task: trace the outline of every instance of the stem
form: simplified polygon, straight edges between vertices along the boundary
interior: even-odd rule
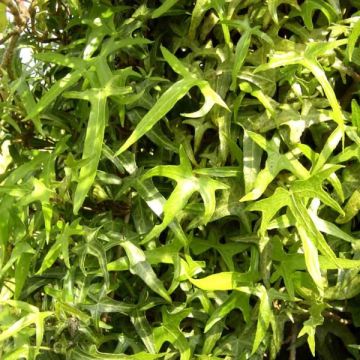
[[[291,336],[289,348],[289,360],[296,360],[296,344],[297,335],[298,331],[296,323],[293,323],[291,329]]]
[[[4,44],[8,39],[17,33],[17,31],[11,31],[11,32],[5,35],[0,41],[0,45]]]
[[[17,27],[22,28],[25,24],[25,20],[20,11],[16,3],[11,0],[0,0],[0,3],[4,4],[9,10],[13,16],[14,18],[15,23]]]
[[[4,53],[2,61],[0,65],[1,68],[6,69],[8,75],[10,79],[10,80],[14,80],[15,76],[12,68],[11,67],[12,60],[15,50],[17,41],[20,35],[17,31],[14,35],[12,35],[9,43]]]
[[[9,39],[10,39],[9,43],[5,51],[1,62],[0,67],[1,68],[6,70],[10,80],[14,80],[15,76],[11,67],[12,60],[15,50],[17,42],[20,36],[20,34],[26,22],[19,9],[16,3],[11,0],[0,0],[0,3],[4,4],[8,9],[13,16],[14,17],[15,29],[2,40],[2,44]],[[0,72],[0,76],[2,76],[2,72]]]

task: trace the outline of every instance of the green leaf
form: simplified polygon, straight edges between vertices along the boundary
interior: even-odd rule
[[[88,64],[87,62],[81,59],[74,57],[69,57],[53,52],[49,52],[47,53],[43,53],[35,54],[36,59],[44,62],[48,62],[67,67],[81,71],[86,71]]]
[[[194,7],[193,12],[192,10],[191,23],[189,29],[189,39],[193,40],[195,37],[199,26],[202,20],[204,15],[211,5],[211,1],[209,0],[197,0]]]
[[[111,94],[104,90],[104,91],[95,89],[91,91],[81,93],[69,92],[64,95],[67,97],[74,97],[89,100],[91,104],[91,110],[85,138],[84,147],[82,157],[83,160],[89,160],[89,162],[81,168],[77,187],[75,192],[73,209],[75,216],[81,207],[86,196],[95,179],[97,169],[101,154],[104,135],[107,118],[106,111],[107,111],[106,100],[107,96]]]
[[[137,332],[137,333],[145,345],[147,349],[151,354],[155,354],[156,350],[154,342],[154,337],[152,333],[152,329],[143,312],[138,311],[134,311],[131,317],[131,320]]]
[[[88,237],[88,241],[84,244],[79,246],[77,250],[80,254],[80,263],[79,265],[84,274],[86,274],[85,266],[86,256],[89,254],[94,256],[97,260],[99,264],[102,274],[104,278],[104,285],[109,288],[110,283],[109,274],[107,268],[107,262],[106,253],[104,248],[102,244],[98,241],[95,238],[97,232],[96,230],[92,232]],[[67,251],[67,246],[65,248]]]
[[[100,352],[96,349],[96,345],[91,345],[88,351],[81,348],[77,348],[70,350],[71,359],[86,360],[92,359],[93,360],[101,359],[102,360],[153,360],[158,359],[164,357],[163,353],[154,354],[150,354],[145,352],[140,351],[133,355],[121,354],[112,354],[108,353]]]
[[[122,153],[126,150],[133,144],[137,141],[146,133],[160,120],[169,112],[180,99],[184,97],[189,90],[198,83],[198,80],[193,78],[187,78],[180,80],[174,84],[162,94],[162,95],[151,109],[143,118],[137,126],[130,136],[115,154],[116,156]]]
[[[258,72],[283,66],[287,66],[297,64],[303,65],[305,67],[311,72],[321,85],[333,110],[333,118],[337,123],[341,131],[343,131],[344,125],[344,116],[336,96],[332,87],[328,80],[324,71],[316,59],[320,54],[317,50],[317,46],[322,44],[311,43],[304,52],[302,51],[296,52],[294,51],[285,53],[285,52],[278,53],[272,57],[269,63],[260,65],[255,71]]]
[[[117,301],[113,299],[108,297],[104,297],[94,304],[83,304],[82,303],[81,308],[89,311],[94,314],[111,313],[115,312],[116,313],[118,312],[124,314],[128,314],[134,310],[136,306],[132,304],[129,304]]]
[[[199,82],[198,86],[201,92],[205,99],[205,102],[203,106],[198,112],[187,114],[182,114],[183,116],[192,117],[200,117],[200,113],[203,116],[207,114],[209,112],[213,105],[217,104],[229,111],[230,111],[227,105],[226,104],[218,94],[211,88],[209,84],[203,81]]]
[[[318,288],[321,295],[323,295],[324,291],[324,280],[322,276],[320,266],[317,249],[315,245],[309,237],[305,229],[301,226],[299,226],[298,229],[299,234],[302,241],[303,248],[304,252],[306,267],[310,275],[314,281]]]
[[[308,171],[295,157],[292,151],[285,154],[280,154],[279,151],[280,142],[278,137],[274,136],[273,140],[268,141],[260,135],[250,131],[247,131],[248,134],[255,143],[268,153],[268,158],[265,165],[265,168],[259,172],[255,181],[253,189],[243,197],[239,201],[247,201],[254,200],[260,197],[274,178],[283,170],[288,170],[290,171],[300,178],[303,179],[308,177]]]
[[[245,193],[249,193],[255,185],[256,180],[257,176],[260,171],[260,165],[262,153],[262,149],[256,142],[252,140],[248,133],[249,132],[244,132],[243,143],[243,172],[245,187]]]
[[[308,337],[307,341],[310,349],[313,356],[315,356],[315,333],[316,327],[322,325],[324,320],[322,315],[322,311],[326,308],[326,305],[321,303],[319,304],[316,303],[311,306],[310,311],[310,318],[304,322],[304,325],[299,334],[298,337],[300,337],[306,334],[308,335]]]
[[[358,273],[358,268],[354,268],[356,269],[344,271],[341,280],[339,278],[335,286],[331,286],[326,289],[324,297],[330,300],[345,300],[350,299],[356,296],[360,293],[360,277]]]
[[[168,312],[165,307],[162,307],[162,326],[154,328],[154,334],[157,351],[161,348],[162,344],[166,341],[169,341],[180,353],[180,360],[190,360],[191,358],[192,352],[187,340],[182,331],[180,331],[179,326],[181,321],[188,316],[191,310],[187,309],[175,311],[172,313]]]
[[[352,61],[352,58],[356,44],[357,41],[360,35],[360,20],[356,21],[352,29],[348,39],[347,51],[349,60]]]
[[[304,20],[305,25],[309,30],[313,30],[314,26],[313,25],[312,17],[315,10],[319,10],[325,15],[329,22],[330,23],[335,22],[337,18],[337,14],[333,7],[329,4],[323,0],[306,0],[301,6],[301,14]]]
[[[17,299],[19,298],[24,285],[29,273],[30,266],[33,259],[33,254],[29,253],[23,253],[19,258],[16,265],[15,272],[15,287],[14,298]]]
[[[360,107],[357,102],[356,99],[353,99],[351,103],[351,119],[353,126],[358,130],[356,131],[360,132]],[[360,25],[360,20],[359,23]]]
[[[4,331],[0,333],[0,343],[11,337],[15,337],[23,329],[33,324],[37,325],[36,326],[37,336],[36,343],[37,347],[40,347],[42,340],[44,330],[43,327],[43,323],[45,319],[54,314],[51,312],[37,312],[26,315],[17,321]]]
[[[333,115],[334,121],[338,124],[340,129],[343,130],[344,124],[345,119],[337,98],[332,86],[329,82],[325,73],[318,62],[314,59],[304,58],[301,63],[310,70],[321,85],[331,106],[333,110]],[[306,51],[305,54],[306,57]]]
[[[26,83],[25,79],[21,78],[20,83],[17,89],[17,93],[18,92],[20,96],[24,107],[27,114],[32,113],[34,108],[37,106],[36,102],[27,82]],[[42,126],[41,124],[40,117],[37,113],[32,116],[28,116],[33,123],[37,131],[41,134],[43,134]]]
[[[28,358],[30,353],[30,349],[29,345],[26,344],[16,348],[15,350],[4,355],[4,360],[17,360],[21,358]]]
[[[218,291],[231,290],[237,288],[240,283],[247,283],[256,280],[257,275],[249,272],[248,273],[226,272],[220,272],[222,273],[217,273],[206,277],[201,279],[197,279],[189,278],[192,284],[199,288],[203,290],[213,291],[218,290]]]
[[[115,154],[119,155],[127,149],[146,133],[173,108],[178,101],[185,96],[190,89],[194,86],[198,86],[205,98],[205,103],[202,109],[195,113],[191,114],[182,114],[186,116],[191,116],[195,114],[195,117],[202,116],[208,112],[215,103],[227,109],[229,109],[221,98],[210,86],[208,82],[197,78],[172,54],[166,49],[166,48],[162,47],[160,48],[165,59],[173,69],[173,70],[185,78],[178,81],[165,91],[146,115],[142,119],[131,135]]]
[[[171,303],[171,299],[163,284],[157,277],[154,271],[151,266],[148,262],[144,253],[141,249],[128,240],[124,241],[121,241],[120,245],[123,247],[126,253],[129,260],[130,270],[132,273],[140,277],[153,291],[157,293],[161,296],[167,301]]]
[[[350,235],[344,231],[343,231],[339,228],[333,223],[320,218],[317,214],[315,209],[313,207],[314,202],[318,208],[319,204],[320,206],[320,202],[317,198],[312,201],[312,205],[309,210],[309,214],[315,225],[321,232],[332,235],[333,236],[351,243],[356,240]]]
[[[236,46],[235,56],[235,60],[234,65],[232,71],[232,77],[231,90],[235,90],[236,87],[237,77],[245,61],[246,57],[248,54],[248,52],[251,41],[252,30],[249,27],[241,36],[241,37]]]
[[[266,335],[266,332],[270,324],[271,319],[273,315],[272,313],[270,300],[267,291],[263,286],[259,286],[257,290],[257,295],[260,301],[259,308],[257,325],[254,342],[253,341],[252,354],[256,352],[262,341]]]
[[[25,119],[30,119],[35,118],[39,114],[47,107],[55,101],[59,95],[61,95],[65,90],[78,82],[82,76],[82,72],[78,70],[70,73],[60,80],[54,83],[53,85],[45,94],[30,112]]]
[[[344,208],[344,213],[339,216],[336,220],[336,222],[340,224],[344,224],[348,222],[354,217],[357,215],[360,210],[360,190],[358,189],[351,195]]]
[[[11,256],[6,263],[2,267],[0,271],[0,278],[2,278],[11,267],[16,263],[21,263],[21,256],[30,255],[35,253],[35,251],[27,242],[23,241],[19,241],[15,246],[11,254]],[[20,281],[18,287],[21,289],[23,285],[24,278],[24,274],[19,270]],[[26,261],[24,265],[24,270],[27,268]]]
[[[195,78],[195,75],[191,73],[191,71],[174,55],[168,50],[165,47],[161,46],[160,48],[163,56],[166,61],[176,73],[180,75],[185,78]]]
[[[291,195],[291,202],[290,207],[293,214],[296,219],[298,230],[303,242],[305,260],[310,267],[308,269],[319,289],[321,292],[323,287],[319,277],[320,267],[317,260],[317,256],[314,248],[309,241],[318,249],[319,249],[322,254],[326,256],[329,261],[333,261],[337,265],[335,254],[322,235],[318,230],[310,217],[308,212],[302,201],[298,199],[293,195]]]
[[[208,176],[221,177],[237,177],[240,175],[241,171],[238,167],[219,167],[217,168],[208,168],[196,169],[192,172],[195,174]]]
[[[165,0],[159,8],[152,12],[152,16],[150,16],[154,19],[159,17],[163,15],[172,7],[179,1],[177,0]]]
[[[247,206],[245,210],[254,211],[262,211],[261,225],[259,231],[261,236],[264,236],[266,231],[267,230],[272,219],[280,209],[284,207],[289,205],[290,196],[288,192],[284,188],[278,187],[272,196],[268,198],[254,202]]]
[[[277,11],[277,7],[281,4],[288,4],[294,7],[299,10],[300,10],[300,8],[296,0],[268,0],[268,6],[269,12],[273,20],[277,23],[279,22],[278,17]]]
[[[204,332],[208,332],[214,325],[229,314],[232,310],[237,308],[241,310],[243,314],[245,322],[249,322],[250,318],[250,314],[249,297],[245,294],[235,291],[224,301],[225,302],[218,307],[211,315],[206,324]]]
[[[12,185],[18,183],[19,181],[29,177],[32,174],[38,170],[41,166],[48,158],[49,154],[45,152],[44,152],[37,154],[30,160],[22,164],[9,174],[6,179],[4,183],[4,185]]]
[[[160,225],[156,225],[143,241],[143,243],[150,241],[154,237],[158,236],[176,217],[181,210],[185,207],[191,195],[195,192],[199,192],[204,202],[204,208],[203,223],[209,222],[216,208],[216,201],[215,194],[216,190],[225,189],[228,187],[224,184],[212,179],[208,176],[203,175],[197,176],[193,174],[190,163],[183,147],[181,146],[179,151],[180,159],[180,165],[160,166],[155,167],[147,172],[143,177],[144,180],[154,176],[163,176],[175,180],[177,184],[164,206],[164,217],[162,222]]]
[[[51,267],[56,260],[59,256],[62,251],[62,253],[64,262],[67,267],[70,268],[69,254],[68,249],[71,236],[78,235],[83,235],[83,230],[79,223],[79,219],[70,224],[65,224],[63,230],[57,237],[56,242],[52,246],[45,256],[43,260],[40,268],[37,273],[42,274],[46,270]]]
[[[340,169],[340,166],[336,165],[329,165],[322,170],[305,180],[298,180],[292,183],[291,188],[295,194],[304,198],[318,198],[325,204],[332,208],[340,214],[344,214],[344,212],[340,206],[323,188],[322,184],[324,180],[328,178],[331,174]]]

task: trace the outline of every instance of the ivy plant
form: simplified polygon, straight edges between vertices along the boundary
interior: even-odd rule
[[[26,1],[0,0],[0,319],[0,358],[5,360],[32,359],[76,360],[103,359],[173,360],[212,359],[360,359],[360,216],[360,110],[359,101],[360,59],[360,2],[356,0],[33,0]]]

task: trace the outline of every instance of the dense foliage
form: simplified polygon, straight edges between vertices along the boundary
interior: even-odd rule
[[[360,1],[356,0],[112,0],[0,0],[0,88],[1,146],[0,191],[0,358],[4,360],[33,359],[183,359],[309,359],[360,359],[360,231],[360,108],[358,104],[360,53],[357,43],[360,32]]]

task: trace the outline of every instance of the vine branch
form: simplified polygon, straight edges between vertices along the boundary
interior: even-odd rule
[[[26,19],[23,15],[19,7],[17,2],[12,0],[0,0],[0,3],[4,4],[10,12],[14,19],[15,29],[7,35],[2,39],[1,43],[5,43],[9,38],[10,40],[5,50],[0,66],[0,68],[6,70],[7,73],[10,79],[13,80],[15,76],[11,67],[12,60],[15,50],[17,42],[24,27],[26,23]],[[1,77],[1,71],[0,74]]]

